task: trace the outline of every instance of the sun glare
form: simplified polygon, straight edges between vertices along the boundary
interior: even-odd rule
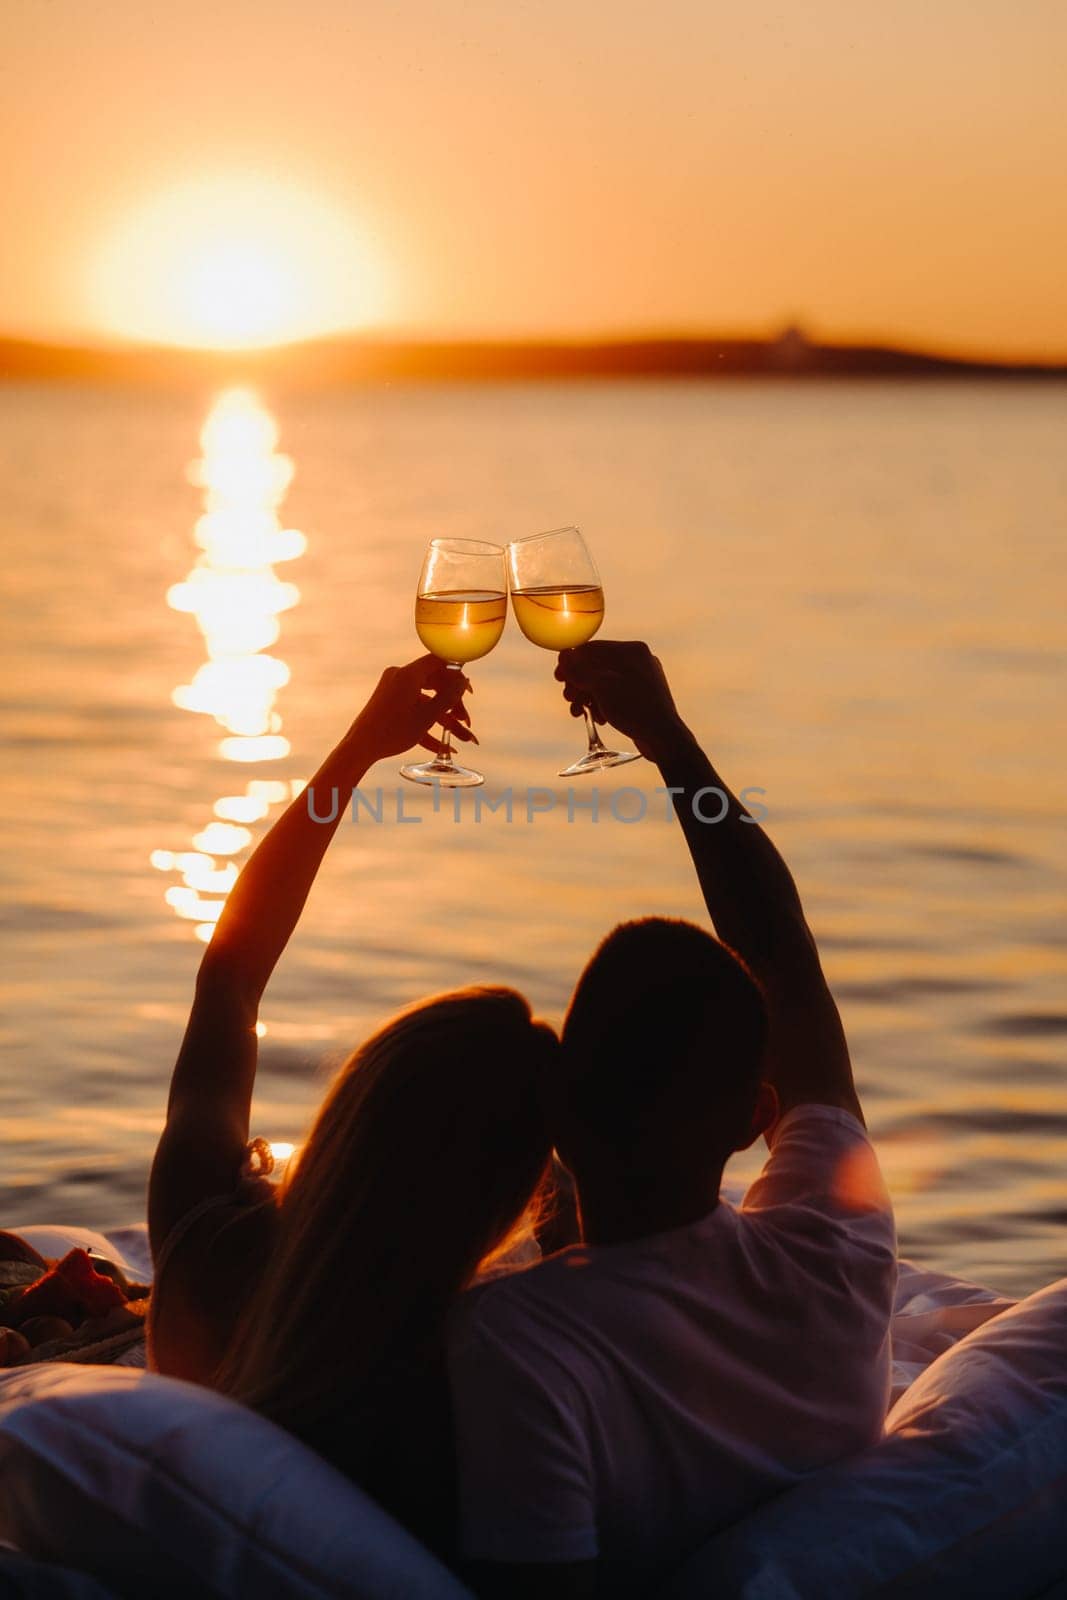
[[[255,245],[234,239],[206,249],[202,257],[190,264],[186,287],[186,304],[191,323],[213,342],[270,340],[296,313],[301,298],[284,263],[271,258]]]
[[[95,320],[113,334],[178,345],[234,348],[274,344],[378,323],[387,311],[381,265],[360,234],[358,221],[310,190],[294,184],[238,175],[188,183],[157,195],[110,229],[98,252],[90,286]]]

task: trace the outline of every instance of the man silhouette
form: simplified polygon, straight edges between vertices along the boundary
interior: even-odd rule
[[[552,1087],[558,1152],[575,1179],[583,1242],[464,1295],[453,1319],[450,1358],[460,1485],[460,1549],[475,1587],[489,1597],[644,1594],[715,1531],[807,1473],[873,1442],[881,1433],[889,1386],[889,1328],[896,1272],[893,1216],[862,1121],[843,1029],[790,873],[767,836],[727,789],[680,718],[660,665],[644,644],[604,641],[562,654],[557,674],[575,713],[583,704],[634,740],[670,789],[718,940],[692,924],[655,919],[623,925],[607,937],[579,979],[564,1026],[560,1069]],[[766,1166],[737,1209],[718,1196],[724,1162],[763,1132],[771,1150]],[[714,788],[726,796],[726,815],[712,824],[722,807],[700,793]]]

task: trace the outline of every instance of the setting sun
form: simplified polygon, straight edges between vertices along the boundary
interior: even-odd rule
[[[185,288],[185,299],[192,326],[213,343],[269,340],[297,314],[300,298],[286,265],[265,253],[259,245],[238,240],[222,242],[206,249],[201,257],[190,263]]]
[[[357,221],[313,192],[294,184],[238,175],[190,182],[164,191],[113,226],[97,254],[91,289],[98,317],[111,333],[172,344],[232,348],[273,344],[366,326],[381,321],[385,308],[381,267],[360,236]]]

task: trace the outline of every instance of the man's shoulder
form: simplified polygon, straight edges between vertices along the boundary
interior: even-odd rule
[[[863,1124],[847,1108],[807,1102],[788,1111],[770,1137],[770,1154],[763,1170],[744,1195],[739,1214],[747,1248],[780,1253],[801,1275],[811,1275],[852,1292],[859,1278],[878,1287],[880,1293],[891,1295],[896,1271],[896,1234],[892,1204],[873,1145]]]
[[[580,1245],[571,1245],[546,1258],[517,1270],[500,1274],[475,1284],[458,1298],[450,1317],[451,1340],[476,1337],[480,1334],[508,1338],[519,1327],[535,1325],[556,1307],[573,1305],[580,1292],[584,1269],[590,1264],[590,1254]]]
[[[546,1257],[513,1271],[500,1273],[474,1285],[463,1298],[483,1307],[501,1307],[569,1296],[587,1277],[594,1264],[595,1253],[581,1244],[571,1244]]]

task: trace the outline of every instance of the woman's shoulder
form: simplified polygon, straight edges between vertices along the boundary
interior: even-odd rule
[[[233,1224],[241,1222],[246,1212],[252,1212],[275,1200],[275,1189],[268,1177],[275,1167],[272,1148],[264,1139],[256,1137],[246,1145],[242,1162],[235,1173],[232,1186],[221,1192],[216,1190],[192,1201],[178,1217],[153,1252],[155,1272],[157,1282],[180,1252],[184,1257],[190,1244],[224,1234]]]

